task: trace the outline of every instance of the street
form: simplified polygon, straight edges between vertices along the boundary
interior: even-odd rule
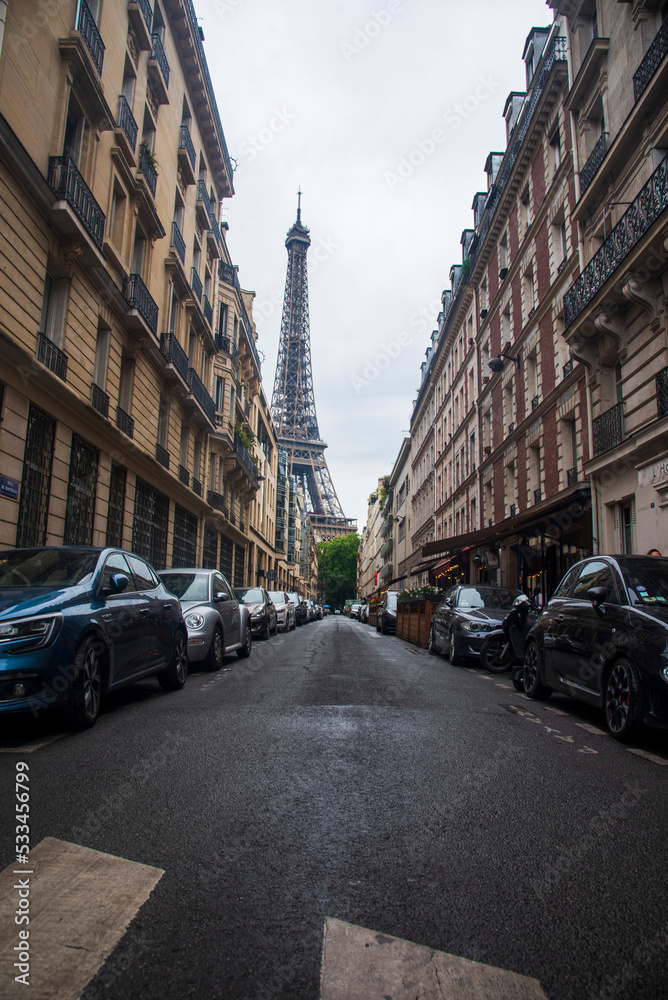
[[[666,836],[667,822],[668,738],[654,733],[628,748],[607,736],[599,714],[560,695],[540,704],[514,692],[507,675],[486,675],[476,664],[461,667],[338,615],[255,645],[248,661],[228,655],[221,673],[192,672],[184,690],[165,694],[153,678],[112,696],[96,726],[88,732],[62,735],[54,720],[3,723],[0,759],[2,802],[0,868],[15,866],[14,778],[17,760],[30,765],[30,849],[52,837],[165,871],[84,993],[83,1000],[185,1000],[189,998],[318,1000],[325,919],[330,918],[538,980],[548,1000],[660,1000],[668,997],[665,973],[668,946]],[[21,996],[21,986],[4,981],[0,996]],[[32,984],[39,982],[40,952],[30,961]]]

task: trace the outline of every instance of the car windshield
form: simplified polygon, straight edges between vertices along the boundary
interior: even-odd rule
[[[208,575],[204,574],[171,572],[159,575],[165,587],[178,598],[183,601],[207,601],[209,598]]]
[[[520,592],[516,590],[498,588],[476,587],[464,587],[460,592],[457,606],[461,608],[481,608],[506,610],[512,608],[514,600]]]
[[[271,600],[274,604],[285,604],[285,594],[282,592],[270,591],[268,593]]]
[[[648,557],[633,562],[621,565],[622,572],[630,594],[632,603],[668,607],[668,558]]]
[[[397,593],[387,593],[387,610],[392,610],[396,611],[397,605]]]
[[[11,550],[0,553],[0,588],[44,587],[53,589],[85,584],[89,582],[99,558],[99,551],[69,548],[57,549],[42,548]]]
[[[264,603],[264,599],[262,591],[257,588],[248,588],[244,589],[235,589],[235,594],[239,601],[244,604],[253,604]]]

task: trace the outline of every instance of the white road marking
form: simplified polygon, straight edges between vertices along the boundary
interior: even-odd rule
[[[64,737],[66,733],[61,733],[33,742],[14,747],[0,747],[0,753],[9,753],[18,754],[31,753],[51,743]]]
[[[394,1000],[445,1000],[535,1000],[547,1000],[538,980],[422,946],[391,936],[328,917],[325,921],[321,977],[320,1000],[380,1000],[390,997]]]
[[[567,717],[569,716],[569,713],[556,708],[545,705],[544,710],[549,712],[558,716]]]
[[[588,723],[577,723],[576,721],[575,725],[580,728],[592,734],[605,736],[608,735],[606,730],[600,728],[592,725]]]
[[[0,980],[5,1000],[29,996],[33,1000],[76,1000],[119,941],[130,922],[164,873],[162,870],[53,838],[45,838],[29,852],[29,865],[12,864],[0,873]],[[18,880],[29,881],[29,925],[21,925],[29,930],[29,989],[27,994],[23,984],[15,981],[17,971],[14,966],[20,927],[13,922],[19,899]]]
[[[478,671],[473,668],[465,668],[467,672],[474,674],[478,674]]]
[[[496,682],[495,686],[505,689],[509,690],[513,690],[511,685],[499,682]]]
[[[626,747],[627,751],[657,764],[664,766],[668,766],[668,759],[664,758],[641,749]]]
[[[487,675],[483,674],[479,674],[480,678],[491,682],[492,680],[492,678]]]

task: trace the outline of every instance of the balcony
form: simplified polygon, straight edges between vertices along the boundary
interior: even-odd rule
[[[202,484],[193,474],[191,485],[192,490],[197,496],[202,497]]]
[[[84,41],[99,75],[101,76],[102,72],[105,51],[105,47],[98,29],[97,24],[89,7],[85,0],[79,0],[79,15],[77,23],[77,29]]]
[[[187,380],[190,392],[203,411],[211,425],[215,428],[216,420],[216,414],[214,401],[204,386],[201,380],[193,368],[189,368]]]
[[[213,316],[213,310],[208,298],[205,293],[202,304],[204,317],[208,323],[210,327],[212,326]]]
[[[156,451],[155,453],[156,459],[164,468],[169,469],[170,465],[170,456],[167,450],[161,445],[158,442],[156,445]]]
[[[598,251],[564,295],[564,322],[566,331],[625,260],[668,206],[668,157],[664,157],[660,165],[654,172]]]
[[[203,230],[208,230],[210,227],[210,221],[213,214],[209,197],[204,180],[199,179],[197,183],[196,206],[195,204],[198,222]]]
[[[633,78],[634,100],[636,103],[647,88],[658,68],[668,52],[668,20],[664,20],[662,25],[640,64]]]
[[[221,239],[220,230],[216,219],[212,212],[209,219],[210,227],[207,233],[207,246],[212,258],[216,259],[220,257],[220,249]]]
[[[606,155],[607,149],[608,132],[603,131],[586,162],[581,170],[579,174],[580,180],[580,197],[583,196],[601,165]]]
[[[570,359],[562,366],[563,377],[564,379],[570,375],[574,371],[575,363],[574,359]]]
[[[209,490],[207,493],[207,503],[216,510],[220,511],[225,517],[229,519],[229,512],[226,506],[222,495],[214,491]]]
[[[223,351],[229,355],[231,351],[231,342],[229,337],[224,335],[216,334],[215,339],[215,346],[218,351]]]
[[[158,312],[158,306],[152,298],[139,274],[131,274],[123,283],[123,294],[130,309],[129,319],[139,320],[134,324],[134,328],[142,328],[142,320],[152,333],[157,336]]]
[[[128,13],[130,22],[141,51],[146,51],[151,49],[151,32],[153,17],[153,13],[150,5],[149,0],[129,0],[128,5]]]
[[[75,236],[86,234],[100,253],[103,247],[105,223],[105,216],[71,158],[66,156],[50,157],[47,182],[58,202],[50,210],[58,229],[65,235]],[[95,255],[98,263],[104,262]]]
[[[68,356],[61,350],[48,338],[42,333],[38,333],[37,360],[55,374],[61,380],[66,381],[68,360]]]
[[[593,453],[595,457],[607,452],[620,444],[623,440],[623,402],[616,404],[592,421],[593,443]]]
[[[91,405],[106,418],[108,417],[109,405],[109,396],[97,385],[94,382],[91,387]]]
[[[668,366],[657,373],[656,378],[657,415],[659,419],[668,416]]]
[[[181,124],[180,131],[179,146],[177,152],[179,165],[181,169],[181,174],[186,185],[190,185],[195,184],[196,154],[188,126]]]
[[[381,548],[379,553],[380,557],[385,560],[388,555],[392,552],[393,548],[393,540],[390,536],[386,541]]]
[[[577,467],[573,467],[568,469],[566,474],[567,482],[567,487],[575,486],[578,482],[578,471]]]
[[[221,260],[218,265],[219,276],[220,280],[236,289],[239,295],[241,291],[237,271],[234,266]]]
[[[117,427],[125,434],[132,439],[134,435],[134,421],[124,410],[117,406],[116,423]]]
[[[189,486],[190,484],[190,475],[187,468],[180,464],[178,471],[178,478],[184,485]]]
[[[165,104],[169,103],[168,92],[170,69],[164,50],[160,36],[156,33],[152,33],[151,38],[152,44],[148,64],[148,70],[153,84],[157,99],[160,104]]]
[[[542,493],[540,489],[537,489],[533,491],[533,496],[534,504],[539,504],[537,503],[541,502],[542,497]]]
[[[136,149],[136,144],[138,132],[138,126],[132,114],[129,103],[123,95],[119,95],[119,108],[117,129],[125,138],[131,152],[134,156]]]
[[[201,303],[202,295],[202,283],[198,273],[194,266],[191,269],[191,287],[195,296],[197,301]]]
[[[174,334],[162,333],[160,340],[160,349],[166,361],[174,366],[176,370],[187,383],[188,380],[188,373],[189,363],[187,355]]]
[[[154,162],[154,158],[152,153],[143,142],[140,146],[138,172],[145,181],[148,188],[153,198],[155,198],[158,174]]]
[[[235,451],[249,477],[256,488],[259,486],[258,473],[257,468],[250,454],[238,436],[235,436]]]
[[[186,248],[184,240],[179,227],[177,223],[173,221],[172,225],[171,246],[176,252],[183,265],[185,263],[185,258]]]
[[[537,395],[532,399],[531,403],[531,407],[532,411],[536,409],[540,404],[540,399],[539,395]]]
[[[515,504],[511,504],[510,506],[509,504],[509,516],[512,517],[516,516],[517,510],[517,508]]]

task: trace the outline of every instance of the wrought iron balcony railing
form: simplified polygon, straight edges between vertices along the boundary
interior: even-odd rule
[[[187,125],[181,125],[180,130],[179,148],[185,150],[193,170],[195,170],[196,164],[196,155],[189,129]]]
[[[250,454],[245,446],[238,436],[235,436],[235,450],[245,468],[253,481],[257,484],[258,482],[258,471],[254,462]]]
[[[540,399],[539,395],[537,395],[532,399],[531,406],[532,410],[534,410],[538,407],[540,403]]]
[[[668,19],[664,21],[633,77],[634,101],[638,101],[646,89],[655,73],[668,52]]]
[[[229,337],[224,335],[217,334],[215,338],[215,343],[217,350],[223,351],[229,354],[231,349],[231,342]]]
[[[191,487],[194,493],[198,496],[202,497],[202,483],[193,475],[191,483]]]
[[[237,271],[235,267],[223,261],[219,261],[218,268],[220,280],[236,289],[239,293],[241,292]]]
[[[66,201],[78,217],[87,233],[100,251],[103,249],[105,216],[77,168],[72,158],[66,156],[50,157],[47,182],[57,199]]]
[[[66,382],[68,360],[68,356],[61,350],[48,338],[44,334],[40,332],[38,338],[37,358],[39,362],[43,364],[62,380]]]
[[[510,505],[509,506],[509,516],[513,517],[517,514],[517,509],[516,504],[512,504]]]
[[[210,200],[208,192],[207,193],[205,182],[200,179],[197,185],[197,201],[202,203],[209,219],[210,220],[213,214]]]
[[[540,489],[535,489],[533,494],[534,500],[534,504],[536,504],[540,502],[542,498],[542,493]]]
[[[187,383],[189,363],[187,355],[174,334],[162,333],[160,340],[160,349],[162,354],[169,363],[173,364],[183,378]]]
[[[130,438],[133,438],[134,434],[134,420],[121,408],[117,406],[116,421],[117,427]]]
[[[160,37],[157,33],[153,33],[151,37],[152,43],[150,58],[155,60],[159,65],[166,88],[169,86],[170,69]]]
[[[567,470],[567,486],[570,487],[576,485],[578,481],[578,471],[577,467],[573,467]]]
[[[623,440],[623,403],[619,402],[592,421],[593,445],[593,455],[597,456],[606,452],[620,444]]]
[[[157,171],[152,161],[152,157],[151,153],[146,146],[142,143],[140,147],[139,161],[138,168],[145,179],[153,197],[155,197],[158,176]]]
[[[574,359],[570,358],[562,367],[563,374],[563,378],[565,378],[573,372],[575,364]]]
[[[170,456],[167,450],[161,445],[158,442],[156,445],[156,459],[161,465],[167,469],[169,469],[170,465]]]
[[[141,9],[145,21],[146,27],[149,32],[151,31],[153,16],[153,12],[151,8],[149,0],[137,0],[138,4]]]
[[[607,150],[607,146],[608,132],[604,131],[599,138],[586,162],[581,170],[579,174],[580,180],[580,197],[584,194],[604,160]]]
[[[668,415],[668,366],[657,372],[656,379],[657,415],[659,419]]]
[[[201,380],[193,368],[189,368],[188,373],[188,384],[191,392],[204,411],[211,424],[215,425],[216,417],[215,402],[209,394]]]
[[[202,283],[198,273],[194,266],[191,269],[191,287],[197,300],[201,302],[202,294]]]
[[[188,487],[190,484],[190,475],[188,469],[183,466],[184,465],[179,464],[178,475],[179,480]]]
[[[221,512],[225,517],[229,519],[229,512],[222,495],[214,491],[209,490],[207,493],[207,501],[211,507]]]
[[[157,335],[158,311],[158,306],[152,298],[139,274],[130,274],[129,278],[125,279],[123,286],[123,294],[130,308],[138,311],[153,333]]]
[[[97,384],[93,383],[91,387],[91,403],[93,407],[105,417],[108,417],[109,405],[109,395],[100,388]]]
[[[502,194],[514,168],[515,163],[528,132],[537,106],[545,89],[555,63],[567,61],[567,39],[563,36],[555,36],[545,54],[541,71],[534,79],[531,92],[526,101],[518,122],[512,134],[512,144],[506,152],[501,168],[487,199],[479,231],[474,237],[469,250],[469,265],[471,270],[483,244],[491,225]]]
[[[186,248],[184,240],[177,222],[172,222],[171,246],[174,248],[183,265],[185,262],[185,258]]]
[[[134,154],[136,150],[136,143],[138,131],[138,126],[133,116],[128,102],[124,95],[119,95],[119,106],[118,127],[122,129]]]
[[[668,156],[664,158],[600,248],[564,296],[564,321],[566,330],[585,308],[668,206]]]
[[[94,17],[88,5],[85,0],[79,0],[79,15],[77,23],[77,28],[83,39],[96,67],[98,73],[101,77],[105,51],[105,46],[103,42]]]
[[[205,293],[202,304],[204,317],[210,326],[212,325],[213,317],[213,310],[208,298]]]
[[[210,222],[211,230],[210,230],[214,237],[217,245],[220,247],[221,238],[220,229],[217,221],[212,212],[210,215]]]

